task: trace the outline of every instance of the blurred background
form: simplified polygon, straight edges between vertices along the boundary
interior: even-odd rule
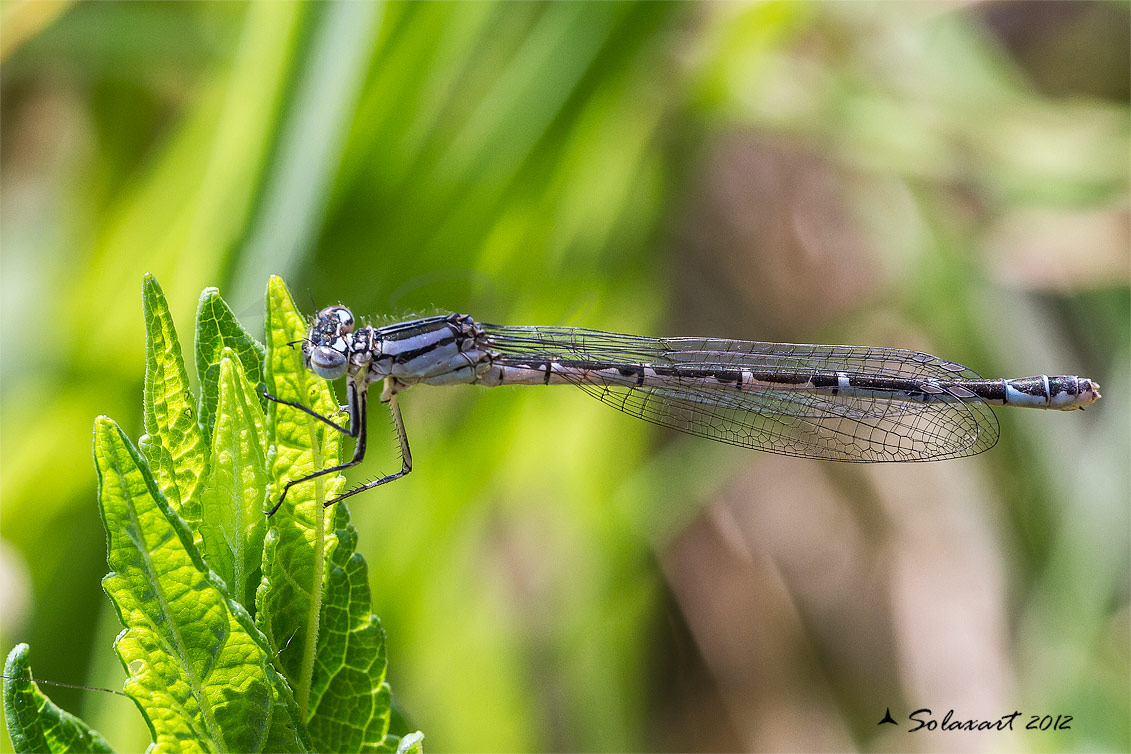
[[[89,442],[94,416],[107,413],[138,437],[143,369],[141,274],[153,271],[166,291],[186,349],[200,290],[216,284],[248,327],[260,331],[267,275],[279,272],[308,311],[341,301],[362,318],[460,311],[492,323],[569,325],[638,333],[922,348],[993,377],[1076,373],[1099,381],[1105,397],[1085,413],[1000,410],[1002,441],[981,457],[922,465],[839,465],[760,454],[659,430],[567,388],[416,389],[401,401],[416,463],[410,477],[350,503],[388,643],[393,694],[432,751],[1128,750],[1129,733],[1129,208],[1129,12],[1124,2],[721,3],[5,3],[0,6],[0,216],[2,243],[0,651],[27,640],[38,678],[119,688],[124,675],[110,646],[120,626],[98,583],[106,569]],[[131,702],[108,694],[44,687],[58,703],[88,720],[122,751],[142,751],[149,735]],[[1070,732],[906,733],[917,708],[964,718],[1073,714]],[[378,418],[361,480],[397,466],[395,441]],[[889,706],[900,726],[876,725]]]

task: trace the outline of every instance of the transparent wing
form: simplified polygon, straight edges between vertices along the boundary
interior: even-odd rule
[[[635,364],[642,363],[673,366],[682,365],[704,368],[777,368],[783,371],[833,370],[862,375],[882,375],[905,378],[980,379],[980,375],[964,366],[925,353],[902,349],[860,346],[799,344],[688,337],[653,338],[576,328],[498,326],[483,324],[483,328],[491,348],[505,354],[542,356],[559,359],[580,359],[598,362]]]
[[[920,352],[886,348],[772,343],[704,338],[649,338],[573,328],[511,327],[483,325],[489,348],[499,353],[502,363],[538,357],[604,366],[662,366],[669,372],[663,385],[626,386],[606,384],[595,371],[580,370],[567,378],[604,403],[649,422],[729,444],[793,456],[845,461],[920,461],[953,458],[980,453],[997,443],[998,421],[987,403],[965,393],[926,403],[899,398],[897,391],[842,395],[800,390],[783,382],[781,390],[761,385],[742,389],[705,376],[713,370],[749,369],[768,374],[788,376],[817,372],[839,372],[856,377],[946,381],[980,379],[979,375],[966,367]]]

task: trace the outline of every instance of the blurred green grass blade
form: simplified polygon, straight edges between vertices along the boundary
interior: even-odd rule
[[[271,272],[288,275],[296,271],[322,227],[329,191],[339,168],[347,133],[365,77],[366,61],[374,48],[384,8],[381,2],[336,2],[306,5],[314,30],[295,56],[293,90],[276,126],[279,136],[270,173],[264,179],[257,215],[251,226],[234,275],[234,301],[250,300],[257,292],[258,281]]]
[[[201,80],[183,113],[150,149],[129,185],[115,190],[110,204],[85,210],[100,214],[89,256],[95,260],[65,300],[69,320],[80,322],[86,310],[106,307],[106,291],[120,290],[143,262],[165,277],[171,301],[195,299],[203,285],[228,272],[252,221],[273,155],[280,112],[286,99],[307,6],[301,3],[201,4],[209,15],[233,15],[233,32],[237,39],[228,59],[209,66],[216,73]],[[109,306],[104,323],[75,347],[81,352],[118,355],[125,361],[131,358],[119,335],[127,330],[131,311],[119,306]],[[229,297],[238,311],[251,302]]]
[[[34,752],[57,754],[99,754],[113,752],[108,742],[79,718],[59,708],[41,691],[33,680],[29,660],[29,647],[25,642],[16,645],[8,655],[4,668],[4,707],[8,733],[15,753]]]
[[[102,581],[125,627],[114,646],[129,675],[124,688],[138,704],[152,730],[157,751],[308,751],[310,746],[288,687],[274,670],[265,638],[253,627],[249,614],[225,594],[223,584],[210,573],[193,543],[189,529],[164,500],[147,465],[118,426],[105,416],[94,422],[94,454],[98,473],[100,509],[107,534],[109,574]]]
[[[197,309],[195,360],[201,389],[200,413],[206,443],[211,441],[218,399],[219,364],[223,350],[228,347],[236,354],[246,378],[250,383],[261,407],[265,407],[266,401],[261,397],[266,387],[263,374],[264,346],[251,335],[236,318],[216,288],[211,287],[202,292]]]
[[[200,526],[203,555],[208,564],[227,583],[231,595],[245,605],[253,605],[255,589],[258,585],[266,523],[263,513],[269,479],[266,467],[265,420],[255,388],[245,376],[244,366],[233,350],[224,347],[218,369],[218,408],[212,440],[209,465],[201,495],[202,520]]]
[[[373,67],[354,116],[345,153],[351,157],[341,165],[338,182],[343,186],[353,185],[359,173],[369,172],[379,155],[382,176],[377,190],[393,194],[413,170],[423,149],[447,124],[454,94],[468,91],[467,71],[459,63],[482,59],[482,45],[493,42],[492,53],[498,56],[505,48],[505,40],[500,40],[500,9],[498,4],[482,2],[454,5],[397,3],[387,6],[380,46],[373,57],[380,63]],[[505,13],[524,12],[522,7],[510,6]],[[390,102],[399,103],[395,109],[388,106]]]
[[[264,547],[263,578],[256,596],[257,624],[267,636],[286,677],[290,681],[304,718],[308,720],[327,553],[338,544],[335,535],[326,532],[324,503],[341,487],[344,478],[338,473],[295,486],[272,519]],[[336,412],[338,404],[327,382],[303,368],[301,352],[288,344],[305,336],[305,322],[281,278],[273,275],[267,289],[267,390],[281,399],[302,403],[327,416]],[[271,402],[267,412],[268,445],[274,449],[268,460],[274,484],[269,504],[273,504],[286,481],[340,462],[340,433],[295,408]]]
[[[470,3],[455,5],[396,3],[388,7],[381,47],[353,122],[347,152],[353,157],[342,165],[339,182],[345,186],[370,173],[374,160],[380,158],[382,180],[374,182],[379,192],[395,197],[403,189],[405,181],[420,170],[422,156],[435,141],[448,142],[466,117],[464,95],[471,102],[490,77],[466,69],[463,63],[474,61],[488,70],[517,43],[515,29],[523,25],[534,6],[522,5],[501,9],[497,3]],[[398,102],[398,108],[389,108],[389,102]]]
[[[26,42],[35,38],[41,31],[49,26],[70,7],[72,1],[68,1],[44,3],[37,0],[18,0],[14,2],[7,2],[0,6],[0,61],[6,61]]]
[[[521,43],[497,74],[474,109],[460,125],[455,138],[444,148],[433,168],[446,176],[448,185],[456,185],[474,176],[476,180],[487,178],[490,183],[506,180],[531,152],[562,112],[602,50],[616,32],[619,21],[632,12],[630,4],[610,3],[604,4],[561,3],[541,6],[533,24],[523,35]]]
[[[412,196],[418,209],[412,213],[384,218],[389,229],[383,234],[391,248],[417,248],[421,259],[466,241],[469,231],[499,212],[501,201],[528,161],[541,155],[539,147],[555,148],[555,127],[567,117],[594,66],[626,18],[633,18],[629,3],[550,3],[530,12],[529,29],[502,27],[515,34],[513,47],[490,75],[480,79],[491,83],[472,100],[476,106],[461,112],[452,110],[466,101],[459,90],[418,159],[405,174],[405,182],[392,188],[396,196]],[[487,24],[479,53],[496,55],[499,31]],[[415,67],[404,60],[395,69],[410,77]],[[424,46],[433,44],[425,35]],[[517,12],[506,6],[505,13]]]
[[[358,536],[345,505],[339,503],[334,510],[334,531],[338,543],[330,554],[325,578],[320,630],[318,636],[317,661],[311,697],[309,731],[319,751],[377,751],[383,746],[388,733],[391,714],[391,692],[385,680],[387,665],[385,634],[376,615],[372,615],[367,563],[356,550]]]
[[[152,275],[146,274],[143,283],[143,311],[146,329],[146,363],[143,405],[143,419],[148,438],[141,441],[147,452],[156,444],[161,448],[152,459],[155,477],[159,488],[174,510],[195,528],[201,516],[194,494],[205,466],[205,445],[196,417],[195,401],[189,386],[187,373],[168,304],[160,285]]]

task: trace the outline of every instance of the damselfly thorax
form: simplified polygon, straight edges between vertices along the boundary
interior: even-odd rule
[[[575,328],[504,326],[481,323],[466,315],[455,314],[413,320],[382,327],[354,327],[354,317],[344,306],[321,310],[302,346],[305,366],[328,381],[347,377],[349,428],[343,427],[304,406],[266,396],[304,411],[357,440],[352,460],[288,482],[273,514],[293,485],[358,464],[365,455],[367,394],[371,383],[384,382],[381,400],[389,404],[402,452],[402,470],[350,490],[326,505],[404,476],[412,470],[411,456],[396,395],[412,385],[575,385],[617,409],[650,422],[728,444],[799,457],[850,462],[930,461],[970,456],[991,448],[998,440],[998,424],[990,405],[1066,410],[1082,408],[1100,397],[1098,385],[1085,377],[1044,375],[1017,379],[985,379],[965,366],[920,352],[880,347],[793,344],[690,337],[654,338]]]

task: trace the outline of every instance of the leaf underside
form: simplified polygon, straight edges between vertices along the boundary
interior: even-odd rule
[[[47,752],[51,754],[100,754],[113,752],[108,742],[98,733],[90,728],[80,719],[56,706],[35,684],[30,668],[28,644],[20,643],[9,653],[4,669],[4,692],[7,729],[15,752]]]
[[[217,420],[211,436],[210,460],[201,495],[202,520],[201,524],[202,554],[209,565],[229,586],[229,593],[245,605],[251,605],[259,582],[266,520],[263,514],[267,499],[268,479],[265,456],[265,419],[254,387],[250,384],[233,351],[225,347],[222,352],[218,373],[218,407]]]
[[[197,421],[195,402],[191,392],[179,342],[165,296],[155,278],[147,274],[143,283],[143,311],[146,329],[146,367],[143,400],[143,420],[147,435],[140,443],[152,465],[153,475],[166,499],[173,503],[178,513],[195,529],[200,519],[199,505],[195,493],[204,469],[204,439]]]
[[[238,360],[245,377],[262,409],[266,403],[262,396],[266,388],[263,369],[266,348],[247,332],[215,288],[207,288],[201,295],[198,305],[196,321],[196,345],[195,352],[196,366],[201,388],[200,413],[206,441],[210,440],[216,420],[220,391],[220,365],[224,349],[229,348]]]

